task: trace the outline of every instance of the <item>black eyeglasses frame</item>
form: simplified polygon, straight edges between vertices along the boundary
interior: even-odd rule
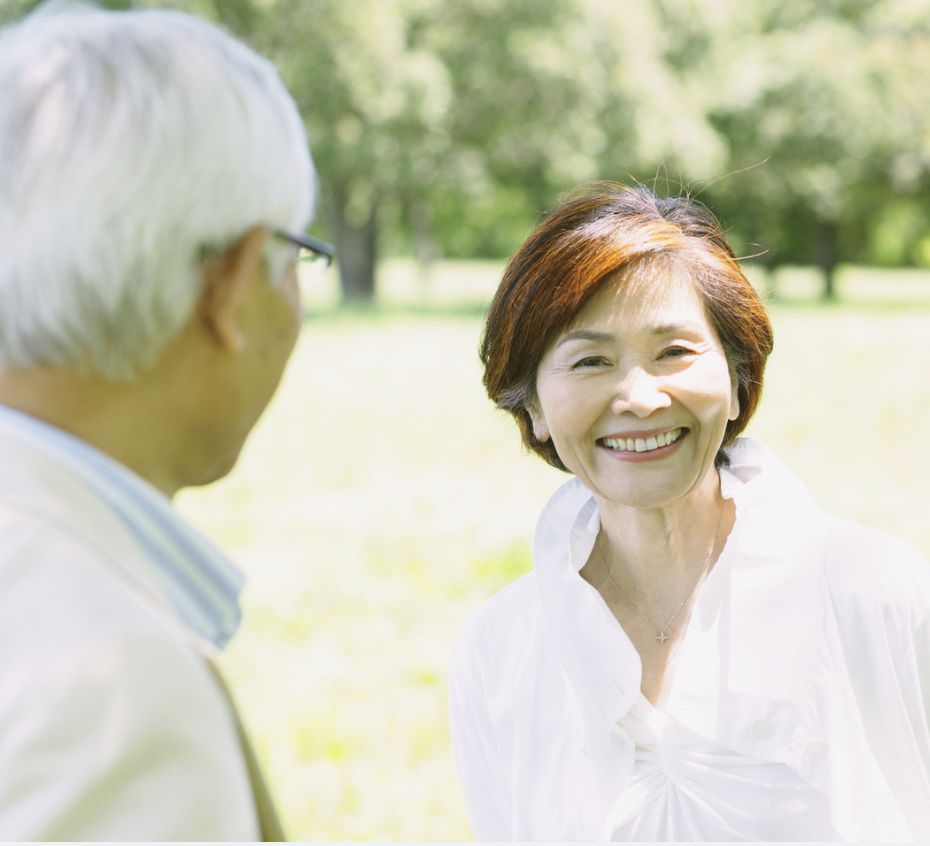
[[[284,239],[297,246],[307,249],[323,259],[328,268],[336,258],[336,246],[302,233],[295,233],[281,228],[271,228],[272,235]]]

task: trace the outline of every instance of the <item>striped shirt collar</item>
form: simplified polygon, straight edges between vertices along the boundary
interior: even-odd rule
[[[217,546],[181,518],[166,495],[105,453],[62,430],[23,413],[0,404],[0,427],[43,453],[113,514],[133,535],[149,567],[151,577],[174,612],[190,629],[222,649],[235,633],[241,618],[238,597],[244,583],[244,575]]]

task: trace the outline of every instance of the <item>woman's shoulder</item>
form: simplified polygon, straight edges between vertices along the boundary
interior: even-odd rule
[[[514,636],[527,631],[529,622],[538,612],[539,603],[535,583],[535,574],[529,571],[490,597],[475,610],[468,619],[459,638],[459,651],[465,646],[475,651],[499,652],[502,644],[514,643]]]
[[[885,532],[833,515],[826,517],[826,532],[824,558],[825,575],[832,591],[870,601],[918,603],[930,614],[930,563],[909,543]]]
[[[540,618],[542,609],[537,579],[541,579],[539,568],[548,571],[555,559],[561,560],[561,555],[570,545],[573,531],[577,530],[579,522],[588,523],[595,506],[591,492],[574,476],[561,485],[552,495],[544,507],[539,518],[534,539],[534,569],[503,588],[484,602],[470,617],[460,639],[478,648],[485,647],[494,652],[501,652],[503,642],[509,649],[535,637],[534,621]]]
[[[552,648],[542,616],[534,574],[530,572],[515,581],[484,602],[467,620],[454,648],[450,668],[450,681],[453,691],[496,690],[513,684],[516,677],[529,666],[535,667],[547,661],[552,654]]]
[[[915,636],[925,640],[930,634],[930,565],[919,552],[903,540],[879,530],[831,515],[828,519],[823,554],[823,577],[835,620],[844,636],[860,648],[864,638],[890,639],[890,643],[913,644]]]
[[[825,512],[815,502],[800,479],[769,447],[750,438],[740,438],[727,450],[732,466],[722,475],[736,497],[744,534],[743,547],[755,556],[792,560],[816,568],[813,578],[826,586],[832,605],[847,618],[893,621],[909,620],[908,627],[930,616],[930,565],[916,549],[905,541],[887,533]]]
[[[766,445],[751,438],[740,438],[727,450],[732,464],[722,476],[737,498],[746,502],[744,520],[754,532],[768,532],[765,539],[773,543],[779,535],[788,548],[794,542],[822,544],[829,577],[868,584],[877,578],[891,582],[922,582],[930,577],[930,567],[918,551],[906,542],[885,532],[825,512],[817,504],[799,477]]]

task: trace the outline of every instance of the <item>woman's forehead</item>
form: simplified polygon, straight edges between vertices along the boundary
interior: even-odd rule
[[[674,323],[679,322],[708,324],[707,314],[697,285],[691,275],[678,266],[666,264],[662,267],[637,268],[631,271],[623,270],[606,278],[599,286],[597,290],[566,328],[566,332],[575,330],[581,325],[600,322],[647,323]]]

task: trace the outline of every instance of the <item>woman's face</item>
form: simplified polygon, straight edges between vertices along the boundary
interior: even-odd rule
[[[665,508],[688,496],[713,475],[714,459],[723,439],[727,422],[739,415],[737,392],[722,348],[694,286],[675,267],[664,264],[633,270],[629,276],[610,279],[546,351],[537,371],[536,398],[529,409],[537,439],[551,439],[563,463],[599,498],[635,507]]]

